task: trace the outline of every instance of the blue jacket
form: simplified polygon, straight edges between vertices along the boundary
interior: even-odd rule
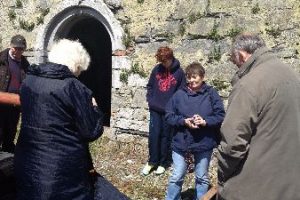
[[[217,131],[221,125],[225,115],[224,107],[221,99],[217,92],[214,88],[204,83],[203,84],[199,92],[194,92],[190,90],[186,87],[177,91],[174,95],[170,100],[166,106],[166,119],[168,123],[174,127],[174,134],[172,142],[172,149],[176,152],[202,152],[213,149],[217,145],[216,140],[216,135]],[[184,119],[188,118],[193,116],[194,114],[198,114],[205,119],[207,124],[205,127],[201,127],[197,129],[190,129],[184,125]]]
[[[150,76],[147,86],[147,96],[146,94],[148,105],[149,105],[149,109],[162,113],[164,113],[165,109],[165,106],[168,101],[177,90],[182,87],[186,84],[185,75],[182,69],[178,60],[174,59],[172,64],[170,70],[166,69],[163,65],[159,64],[154,67]]]
[[[15,156],[15,170],[18,190],[17,199],[27,200],[36,200],[40,199],[49,200],[89,200],[93,199],[93,186],[88,172],[91,166],[91,162],[88,150],[88,143],[96,139],[103,133],[102,118],[102,114],[97,108],[92,105],[92,98],[91,91],[78,80],[70,71],[66,66],[51,63],[47,63],[34,67],[30,66],[26,77],[21,87],[20,94],[22,114],[22,122],[20,135],[17,142]]]

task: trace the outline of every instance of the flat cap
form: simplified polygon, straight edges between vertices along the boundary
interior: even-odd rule
[[[11,40],[11,44],[10,42],[11,47],[15,47],[22,48],[26,49],[27,45],[26,43],[26,39],[21,35],[16,35],[12,37]]]

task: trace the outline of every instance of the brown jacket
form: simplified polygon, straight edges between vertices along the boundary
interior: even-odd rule
[[[5,49],[4,51],[0,52],[0,91],[5,92],[7,92],[8,87],[11,76],[9,70],[8,58],[9,54],[8,55],[9,49]],[[22,56],[21,61],[21,67],[22,65],[21,74],[21,79],[23,80],[25,77],[25,72],[27,69],[29,65],[29,63],[27,60],[24,56]]]
[[[233,89],[230,95],[228,109],[221,129],[222,135],[222,140],[218,150],[218,159],[219,193],[222,198],[228,200],[293,200],[300,199],[300,158],[300,83],[298,74],[293,71],[290,67],[283,64],[279,59],[274,56],[267,49],[263,48],[256,51],[239,70],[234,79]]]

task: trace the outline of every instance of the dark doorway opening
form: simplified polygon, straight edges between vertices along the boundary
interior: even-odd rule
[[[93,91],[93,94],[100,108],[105,115],[104,118],[104,126],[110,126],[111,109],[111,105],[112,61],[111,55],[112,49],[111,39],[103,24],[94,18],[87,16],[75,20],[68,25],[68,30],[64,30],[63,37],[68,39],[79,40],[87,50],[91,58],[91,62],[89,68],[85,71],[79,76],[79,80],[84,83],[87,87]]]

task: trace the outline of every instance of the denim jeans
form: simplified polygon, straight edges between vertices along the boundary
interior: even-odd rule
[[[168,159],[168,155],[170,155],[170,144],[171,130],[172,132],[171,126],[167,124],[165,120],[164,113],[160,113],[152,110],[150,110],[150,114],[149,133],[149,142],[148,140],[149,148],[149,158],[148,163],[155,166],[161,166],[166,167],[167,165]]]
[[[177,153],[173,151],[172,153],[173,163],[173,172],[169,180],[167,191],[167,193],[166,200],[180,200],[181,198],[181,192],[184,178],[186,174],[187,170],[187,163],[186,165],[184,154]],[[212,149],[211,151],[201,152],[195,152],[193,153],[195,160],[195,180],[196,186],[195,188],[196,192],[195,199],[201,199],[202,196],[207,192],[209,185],[208,168],[212,153]]]

